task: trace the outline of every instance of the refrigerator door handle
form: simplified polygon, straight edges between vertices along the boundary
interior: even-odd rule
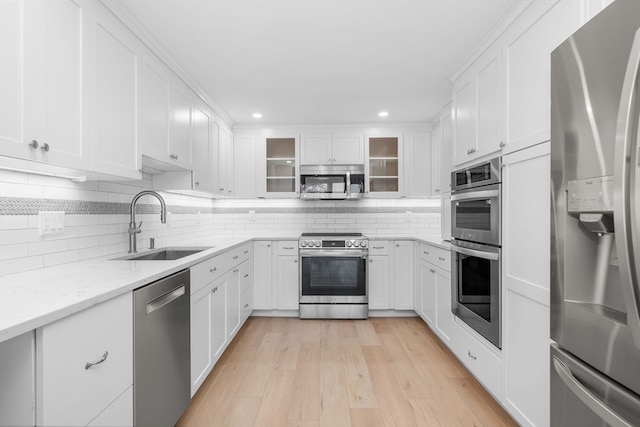
[[[640,53],[640,29],[635,34],[631,51],[625,74],[617,120],[614,168],[614,222],[620,269],[620,276],[627,312],[627,323],[636,346],[640,349],[640,292],[638,285],[640,266],[640,243],[638,219],[640,212],[638,207],[637,192],[635,181],[637,170],[638,155],[637,140],[638,110],[637,106],[639,101],[637,94],[639,89]]]
[[[567,366],[555,356],[553,358],[554,369],[567,387],[588,407],[600,417],[604,421],[614,427],[633,427],[633,424],[628,422],[612,410],[603,402],[576,379]]]

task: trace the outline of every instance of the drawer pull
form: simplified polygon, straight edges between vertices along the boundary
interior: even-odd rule
[[[244,308],[248,308],[249,306],[248,302],[247,304],[244,305]]]
[[[233,256],[234,261],[235,260],[238,259],[238,258],[237,254],[236,256]]]
[[[176,154],[170,154],[170,156],[169,157],[175,160],[179,159],[178,158],[178,155]]]
[[[447,260],[443,257],[438,257],[439,260],[443,261]]]
[[[248,254],[248,252],[250,251],[246,250],[242,253],[247,254]]]
[[[87,362],[85,366],[85,370],[87,370],[91,367],[102,363],[106,361],[108,356],[108,351],[105,351],[102,357],[99,361],[93,363]]]
[[[377,250],[381,249],[384,249],[384,246],[373,246],[373,249],[379,249]]]
[[[474,360],[478,360],[476,359],[478,358],[469,351],[468,352],[468,356]]]
[[[27,145],[32,149],[37,149],[39,145],[39,144],[36,140],[32,140],[32,142]]]
[[[249,274],[248,273],[243,276],[245,278],[249,277]]]
[[[217,292],[218,288],[218,286],[217,286],[215,287],[214,287],[212,291],[213,293]]]
[[[210,273],[213,273],[217,271],[217,267],[212,268],[210,269]]]
[[[284,247],[283,245],[283,249],[288,250],[292,250],[295,248],[293,247]]]
[[[429,252],[425,251],[422,252],[426,255],[429,255]]]
[[[239,271],[237,268],[233,270],[233,273],[235,273]]]
[[[431,269],[428,270],[433,274],[437,273],[436,272],[435,270]]]

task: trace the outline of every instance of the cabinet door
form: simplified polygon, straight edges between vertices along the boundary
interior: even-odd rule
[[[102,412],[87,425],[87,427],[127,427],[133,425],[133,405],[134,401],[133,392],[133,386],[131,386],[113,402]]]
[[[233,182],[234,184],[234,197],[245,198],[256,198],[256,168],[255,141],[253,135],[239,135],[237,132],[234,136],[233,146],[234,154]]]
[[[141,117],[142,136],[141,153],[158,160],[167,161],[169,146],[169,105],[170,71],[149,54],[144,56],[142,72]]]
[[[453,165],[459,165],[469,160],[471,155],[477,150],[476,115],[476,87],[475,76],[466,76],[466,79],[462,81],[454,87],[453,100],[453,125],[454,129],[453,136]]]
[[[213,162],[213,157],[211,151],[211,112],[198,105],[195,105],[192,111],[193,129],[192,138],[193,160],[192,169],[193,167],[193,189],[208,192],[212,191],[211,169]]]
[[[411,310],[414,306],[413,296],[414,270],[414,248],[413,241],[395,241],[394,260],[395,292],[394,307],[397,310]]]
[[[78,169],[90,169],[85,142],[90,140],[84,126],[83,108],[87,100],[84,79],[87,69],[85,56],[90,24],[82,26],[84,21],[92,19],[91,5],[81,0],[63,0],[57,1],[36,0],[28,2],[0,2],[0,22],[1,26],[0,51],[2,58],[0,85],[0,154],[45,162]],[[38,142],[38,148],[32,148],[28,145],[33,139]]]
[[[227,280],[227,333],[229,342],[235,335],[240,327],[240,309],[241,279],[239,267],[235,267],[232,271],[232,273]]]
[[[451,240],[451,194],[449,191],[448,193],[444,193],[441,199],[441,240]]]
[[[536,212],[550,212],[550,173],[549,142],[503,156],[503,246],[502,251],[503,321],[503,349],[505,385],[504,389],[506,406],[521,424],[549,425],[549,377],[550,261],[550,215],[537,215],[529,208],[536,205]],[[532,173],[537,176],[537,180],[531,180]]]
[[[299,282],[298,259],[297,255],[282,255],[278,257],[278,272],[279,300],[278,309],[283,310],[298,310],[299,306]]]
[[[192,103],[188,95],[188,91],[176,82],[177,78],[172,80],[169,90],[169,116],[170,120],[169,133],[169,162],[186,169],[191,169],[192,160],[191,155],[191,115]]]
[[[190,318],[191,366],[191,395],[193,396],[204,381],[213,367],[213,352],[212,343],[213,333],[212,286],[207,286],[191,296]]]
[[[369,309],[387,309],[391,308],[390,303],[390,267],[389,256],[383,255],[370,255],[368,267],[368,287]]]
[[[436,272],[434,266],[422,259],[420,261],[420,280],[422,284],[422,318],[433,328],[435,327],[436,311]]]
[[[31,331],[0,343],[0,386],[0,426],[20,426],[35,425],[35,334]]]
[[[36,331],[37,373],[37,425],[86,425],[128,388],[133,384],[133,313],[131,292],[50,324]],[[87,362],[95,363],[102,359],[106,359],[102,363],[86,368]]]
[[[301,137],[300,148],[300,165],[327,164],[332,164],[332,151],[331,134],[322,134],[318,135],[308,134],[307,135],[303,134]]]
[[[345,165],[364,164],[364,138],[362,134],[350,134],[334,133],[332,136],[332,147],[331,164],[341,164]]]
[[[510,151],[527,147],[550,139],[550,52],[581,26],[582,2],[572,1],[560,1],[558,2],[534,2],[531,7],[514,22],[505,34],[506,87],[505,89],[506,143]],[[554,4],[549,10],[549,3]]]
[[[499,49],[495,48],[487,51],[482,57],[479,65],[480,69],[477,73],[477,149],[476,157],[499,151],[501,147],[501,130],[502,123],[501,116],[502,112],[501,105],[500,53]]]
[[[431,182],[430,195],[435,196],[439,196],[443,190],[441,180],[442,145],[442,125],[438,124],[433,129],[431,133],[431,160],[430,164],[431,168],[430,172]]]
[[[402,134],[393,135],[387,134],[385,135],[371,135],[367,137],[367,143],[365,148],[367,161],[365,164],[365,172],[368,182],[364,185],[369,187],[365,192],[369,197],[398,197],[404,194],[404,183],[401,178],[404,172],[402,158],[403,149]]]
[[[441,146],[441,181],[440,186],[441,192],[451,192],[452,153],[453,143],[453,124],[450,110],[444,115],[443,115],[440,122],[442,139]]]
[[[429,132],[426,131],[418,133],[404,134],[404,151],[403,155],[404,159],[405,169],[404,181],[408,197],[425,197],[431,195],[432,187],[430,168],[424,166],[434,160],[431,152],[431,136]]]
[[[103,173],[140,180],[138,144],[138,91],[140,84],[140,71],[142,47],[134,36],[111,14],[105,12],[99,14],[95,31],[97,37],[95,53],[91,56],[92,65],[91,69],[92,87],[96,89],[92,95],[93,99],[91,113],[92,118],[91,139],[92,170]]]
[[[272,279],[273,253],[271,241],[256,241],[254,244],[254,308],[258,310],[262,309],[266,310],[270,310],[278,307],[273,305],[272,292]]]
[[[212,336],[211,340],[212,352],[214,363],[218,360],[226,347],[227,341],[227,276],[215,281],[210,291],[211,293],[212,325]]]
[[[233,151],[233,136],[230,131],[221,127],[219,129],[219,135],[217,143],[217,188],[216,193],[225,196],[231,196],[233,192],[233,162],[234,158]]]
[[[449,273],[438,269],[434,269],[435,273],[436,289],[436,331],[444,341],[448,343],[451,339],[453,326],[453,314],[451,310],[451,281]]]

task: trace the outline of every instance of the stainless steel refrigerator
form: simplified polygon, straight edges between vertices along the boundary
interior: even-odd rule
[[[640,189],[640,132],[640,0],[616,0],[557,48],[551,56],[551,168],[552,172],[551,257],[551,426],[640,426]]]

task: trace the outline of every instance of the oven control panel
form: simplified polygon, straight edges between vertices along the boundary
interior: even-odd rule
[[[301,239],[299,242],[299,247],[306,249],[312,248],[325,249],[337,248],[342,249],[362,249],[367,247],[368,243],[368,239],[351,239],[347,240],[339,239],[341,240],[329,239],[325,240],[309,239]]]

